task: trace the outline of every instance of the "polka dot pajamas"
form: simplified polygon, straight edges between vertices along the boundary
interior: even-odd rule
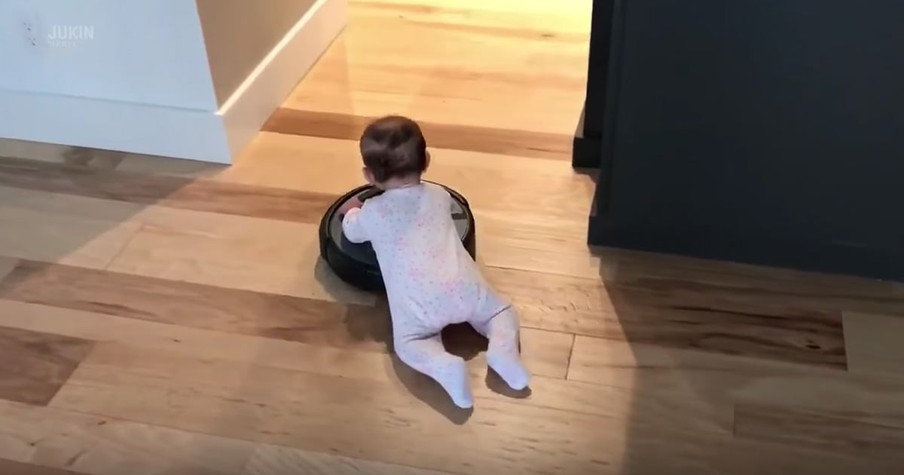
[[[488,284],[462,244],[451,216],[452,198],[444,188],[430,183],[392,189],[366,201],[362,208],[349,211],[343,219],[343,230],[348,240],[358,243],[369,241],[375,250],[386,288],[392,319],[395,350],[400,359],[412,368],[433,378],[442,386],[459,407],[471,407],[473,403],[465,362],[459,357],[449,354],[442,345],[439,331],[451,324],[467,322],[489,339],[487,362],[513,389],[524,389],[529,383],[529,374],[520,359],[518,317],[511,305]]]

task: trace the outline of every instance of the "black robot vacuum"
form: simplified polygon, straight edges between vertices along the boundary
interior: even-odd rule
[[[377,258],[370,243],[355,244],[349,241],[344,235],[342,228],[343,215],[339,211],[343,204],[356,197],[363,202],[382,193],[380,189],[370,185],[366,185],[354,189],[342,196],[327,210],[320,223],[320,255],[339,278],[348,283],[363,290],[381,292],[385,289]],[[465,248],[472,258],[476,258],[475,220],[466,199],[457,192],[443,185],[439,185],[446,189],[454,199],[451,215]]]

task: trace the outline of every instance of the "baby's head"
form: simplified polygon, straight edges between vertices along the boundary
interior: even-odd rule
[[[405,117],[393,115],[375,120],[366,127],[360,139],[360,149],[364,164],[364,174],[369,183],[383,189],[398,187],[419,182],[429,163],[429,154],[426,149],[426,141],[417,123]]]

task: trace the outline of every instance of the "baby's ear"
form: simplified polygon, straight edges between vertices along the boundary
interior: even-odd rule
[[[370,185],[374,185],[375,183],[372,173],[365,167],[363,168],[362,169],[362,174],[365,179]]]
[[[425,157],[426,159],[425,164],[425,168],[429,167],[431,160],[431,155],[429,150],[425,151]]]

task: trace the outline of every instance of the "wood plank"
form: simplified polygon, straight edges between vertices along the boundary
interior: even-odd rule
[[[684,292],[701,294],[718,291],[734,297],[743,295],[750,300],[804,314],[830,311],[835,312],[849,311],[904,316],[904,283],[882,281],[842,275],[831,275],[768,267],[638,252],[605,249],[599,251],[600,257],[619,260],[619,271],[612,281],[623,284],[637,285],[652,288],[673,288]]]
[[[803,311],[791,306],[784,306],[782,301],[756,299],[754,295],[704,287],[687,292],[680,285],[675,287],[637,286],[606,284],[608,295],[626,342],[645,343],[674,348],[690,348],[717,353],[747,356],[839,368],[845,368],[846,362],[841,313],[836,311]]]
[[[44,405],[48,403],[91,349],[94,342],[69,337],[5,327],[0,327],[0,399],[38,405]]]
[[[694,350],[682,350],[646,344],[634,344],[612,340],[578,335],[575,339],[567,379],[634,389],[637,384],[657,385],[662,384],[671,389],[681,389],[672,387],[672,383],[680,384],[682,377],[711,374],[714,381],[725,377],[725,384],[736,380],[731,375],[738,375],[742,380],[770,374],[777,375],[799,376],[819,371],[826,374],[821,368],[756,359],[712,354]],[[839,371],[831,371],[830,375],[844,375]],[[676,376],[672,376],[674,371],[682,371]]]
[[[569,4],[564,10],[546,9],[530,11],[509,5],[489,9],[484,4],[475,10],[463,5],[435,4],[428,6],[385,2],[360,4],[356,2],[349,8],[356,27],[340,37],[324,55],[284,105],[298,109],[372,116],[392,112],[405,113],[424,121],[565,134],[572,134],[582,106],[584,92],[583,75],[586,68],[586,42],[568,42],[566,37],[588,35],[586,20],[590,4]],[[435,39],[431,42],[410,41],[426,35]],[[378,44],[372,41],[373,34],[381,34],[384,41]],[[537,31],[535,38],[524,38],[526,32]]]
[[[678,348],[692,348],[722,354],[733,354],[834,367],[844,367],[844,348],[840,314],[799,312],[750,299],[743,295],[730,295],[717,288],[698,294],[608,283],[598,280],[546,274],[539,280],[536,273],[510,269],[487,268],[488,278],[516,305],[523,315],[523,324],[528,327],[573,333],[635,343],[646,343]],[[621,261],[615,265],[620,273]]]
[[[530,214],[561,219],[568,217],[578,221],[586,221],[594,188],[592,177],[574,171],[569,164],[558,160],[532,159],[529,167],[511,167],[509,157],[483,153],[440,149],[432,151],[432,161],[425,178],[451,186],[466,196],[473,208],[483,211],[496,211],[504,213]],[[356,141],[299,136],[262,132],[231,167],[213,172],[193,163],[154,157],[128,157],[116,169],[133,173],[163,173],[186,177],[201,177],[218,181],[326,194],[340,194],[362,184],[360,152]]]
[[[561,379],[565,379],[574,341],[574,335],[564,333],[522,328],[521,333],[522,356],[528,369],[535,375]]]
[[[388,9],[390,13],[396,8],[403,10],[420,8],[429,11],[443,10],[466,11],[478,17],[484,14],[503,14],[510,13],[517,22],[510,27],[514,28],[532,25],[545,25],[550,18],[562,18],[563,22],[558,22],[550,27],[559,30],[568,30],[573,29],[586,32],[586,25],[581,24],[579,19],[586,18],[590,11],[590,5],[583,2],[570,2],[554,7],[542,0],[526,0],[522,1],[504,0],[488,4],[479,0],[463,0],[450,5],[448,0],[380,0],[376,2],[360,0],[355,0],[354,5],[357,12],[360,4],[365,8],[374,3]],[[465,24],[471,23],[470,17],[454,16],[457,22]]]
[[[475,209],[477,236],[478,261],[487,266],[546,274],[556,274],[564,276],[599,280],[601,276],[613,273],[618,260],[599,258],[586,245],[586,223],[578,223],[569,218],[511,213],[485,212]]]
[[[506,157],[488,154],[467,153],[451,150],[433,150],[434,158],[426,178],[451,186],[467,197],[477,220],[479,259],[488,265],[596,278],[600,270],[600,261],[586,246],[586,220],[593,191],[593,177],[574,172],[568,164],[550,160],[534,159],[531,167],[505,167]],[[362,184],[360,154],[354,141],[308,138],[263,132],[233,166],[208,178],[214,180],[263,186],[310,190],[326,194],[340,194]],[[133,157],[123,162],[120,169],[144,173],[161,172],[195,176],[197,170],[156,158],[140,159]]]
[[[125,472],[139,474],[215,474],[250,475],[278,475],[289,473],[350,475],[360,473],[414,475],[442,475],[442,473],[288,448],[253,444],[243,441],[207,436],[129,422],[46,409],[39,413],[7,403],[0,403],[0,415],[13,426],[0,429],[0,452],[12,456],[18,453],[22,460],[18,461],[0,458],[0,473],[7,475],[59,475],[81,473],[101,475],[119,475]],[[77,467],[79,472],[54,467]],[[46,465],[33,465],[35,459]],[[25,424],[29,424],[26,430],[21,430]]]
[[[22,261],[0,285],[0,298],[78,310],[82,310],[177,325],[340,347],[355,347],[361,349],[384,350],[390,333],[380,314],[371,307],[353,306],[355,321],[349,321],[349,306],[333,302],[209,286],[105,271],[27,261]]]
[[[428,146],[432,148],[479,152],[508,156],[570,160],[571,156],[572,135],[469,126],[418,121],[427,140]],[[377,118],[358,115],[280,108],[271,115],[261,130],[277,133],[357,141],[367,124]]]
[[[140,228],[140,224],[129,222],[118,222],[111,220],[94,220],[53,213],[37,213],[16,207],[17,203],[4,200],[0,206],[0,227],[3,231],[0,235],[0,254],[11,257],[57,262],[86,267],[102,268],[109,264],[116,254]]]
[[[19,261],[17,259],[0,256],[0,282],[15,268]]]
[[[575,256],[569,260],[594,272],[598,258],[592,257],[586,246],[586,216],[589,211],[593,189],[592,176],[576,173],[566,164],[550,160],[533,159],[531,167],[510,168],[502,156],[442,150],[434,152],[434,158],[426,177],[455,188],[467,198],[478,219],[478,238],[488,242],[481,245],[481,256],[487,257],[491,254],[501,259],[499,265],[535,260],[526,250],[551,256],[555,253]],[[360,176],[361,161],[356,142],[351,141],[298,137],[263,132],[233,166],[218,173],[209,179],[253,185],[308,190],[326,194],[340,194],[362,184]],[[143,159],[133,157],[123,162],[119,169],[148,173],[171,173],[193,177],[200,172],[179,162],[154,157]],[[555,264],[554,258],[542,259],[542,264]],[[526,252],[512,252],[522,249]]]
[[[730,423],[734,405],[739,403],[779,405],[817,410],[825,414],[879,424],[904,427],[904,408],[899,404],[904,397],[904,381],[851,374],[844,371],[808,365],[792,364],[770,360],[714,354],[695,350],[684,350],[641,344],[635,344],[577,336],[569,368],[568,379],[626,389],[636,394],[653,394],[670,398],[687,398],[704,402],[723,426]]]
[[[809,447],[855,454],[866,459],[897,463],[899,468],[904,461],[904,428],[863,422],[852,419],[822,414],[816,411],[791,408],[775,405],[738,404],[735,409],[735,434],[740,437],[798,446]]]
[[[131,419],[193,431],[218,434],[344,456],[456,473],[622,473],[627,467],[661,471],[679,467],[668,473],[763,473],[752,462],[768,460],[769,470],[791,470],[797,473],[843,473],[862,462],[839,454],[824,453],[813,459],[802,459],[799,452],[789,452],[780,447],[731,439],[731,435],[701,429],[701,421],[678,416],[685,407],[663,398],[643,398],[635,413],[632,396],[602,387],[584,386],[582,398],[589,408],[592,403],[607,416],[485,399],[470,415],[418,402],[405,395],[407,388],[369,380],[330,377],[185,357],[107,343],[98,348],[54,401],[54,407]],[[656,403],[660,410],[648,412],[645,405]]]
[[[0,473],[7,475],[73,475],[79,473],[72,471],[24,463],[0,458]]]
[[[900,316],[877,315],[849,312],[844,314],[844,333],[848,362],[848,370],[857,373],[872,373],[899,376],[904,375],[904,349],[901,344],[901,340],[904,335],[904,319]]]
[[[20,462],[97,475],[121,475],[125,473],[137,475],[191,474],[204,475],[234,475],[239,473],[248,461],[255,447],[248,442],[181,431],[127,421],[0,401],[0,457]]]
[[[620,329],[605,287],[599,280],[551,274],[538,274],[534,272],[488,266],[485,270],[487,278],[503,295],[512,300],[522,317],[522,324],[527,327],[581,334],[604,335],[614,338],[620,336]]]
[[[319,243],[315,227],[301,224],[259,220],[252,222],[245,218],[221,215],[194,215],[187,212],[178,215],[154,207],[155,218],[146,214],[143,219],[154,224],[145,224],[108,267],[112,271],[180,281],[350,303],[370,305],[374,303],[374,295],[360,291],[340,281],[319,256]],[[537,328],[568,332],[573,331],[559,326],[551,328],[541,327]],[[504,289],[519,289],[518,284],[509,282]],[[535,279],[531,289],[541,285]],[[519,293],[525,294],[524,288],[520,288]],[[550,293],[546,289],[540,295]]]
[[[151,321],[117,317],[107,314],[72,310],[0,299],[0,325],[38,332],[46,332],[77,338],[101,341],[115,341],[204,358],[222,359],[243,363],[252,361],[259,365],[294,370],[350,377],[395,380],[391,359],[385,355],[390,345],[380,344],[381,353],[376,353],[368,344],[353,346],[332,346],[314,345],[199,329],[173,324],[164,324]],[[527,329],[522,332],[522,350],[525,363],[536,376],[564,379],[571,350],[572,335],[561,334]],[[470,360],[475,387],[485,387],[486,365],[485,355],[486,341],[481,339],[476,341],[473,332],[460,332],[446,339],[447,349]],[[348,331],[359,338],[357,327],[351,326]]]
[[[533,5],[515,9],[505,8],[496,8],[483,4],[450,4],[443,1],[421,1],[414,3],[391,1],[356,1],[353,7],[354,14],[359,18],[374,20],[376,16],[382,19],[397,19],[400,14],[410,23],[425,24],[433,28],[444,27],[465,32],[482,33],[487,37],[497,40],[504,38],[513,38],[542,41],[550,44],[573,43],[586,44],[589,39],[586,22],[581,22],[578,18],[584,18],[591,13],[588,6],[581,2],[575,2],[564,5],[562,10]],[[511,77],[499,80],[520,85],[519,78]],[[548,86],[548,81],[543,81],[542,86]],[[454,69],[449,73],[454,77]]]
[[[566,134],[573,133],[583,102],[584,87],[581,83],[581,72],[586,70],[586,44],[557,41],[543,41],[542,37],[532,41],[511,36],[488,39],[484,31],[469,31],[449,25],[442,28],[407,18],[417,16],[404,11],[377,14],[359,13],[353,8],[358,27],[337,39],[335,47],[328,50],[283,106],[298,109],[374,116],[391,111],[409,115],[424,121]],[[555,28],[549,18],[557,15],[551,10],[546,17],[535,15],[532,23],[568,33],[568,28]],[[432,36],[435,42],[411,42],[416,37]],[[370,39],[382,31],[384,42],[375,43]],[[509,25],[512,31],[518,31],[516,14]],[[385,35],[386,28],[393,28],[394,35]],[[520,73],[521,77],[513,82],[507,79]]]
[[[0,282],[0,299],[99,313],[188,327],[307,343],[338,348],[385,352],[391,347],[391,326],[389,312],[383,305],[379,308],[330,302],[216,287],[95,270],[25,261],[19,264],[7,279]],[[572,341],[572,335],[527,329],[522,335],[523,345],[534,373],[564,379]],[[444,336],[449,351],[468,358],[486,350],[486,340],[470,328],[449,328]]]
[[[30,190],[22,188],[10,187],[0,185],[0,202],[12,207],[21,212],[29,212],[49,218],[56,216],[64,216],[74,220],[97,221],[124,225],[130,223],[140,226],[139,220],[148,207],[138,204],[118,201],[90,198],[71,195]]]
[[[252,458],[241,475],[276,475],[289,474],[324,475],[448,475],[448,473],[352,458],[270,445],[262,445],[255,452]]]
[[[364,380],[332,377],[212,361],[206,361],[120,346],[102,345],[80,369],[77,377],[54,401],[54,407],[118,417],[177,428],[390,463],[450,472],[466,472],[476,468],[497,473],[574,473],[575,469],[603,466],[593,448],[603,444],[594,432],[600,421],[585,414],[571,416],[521,404],[506,404],[488,400],[482,401],[483,410],[474,412],[467,425],[458,425],[418,399],[403,395],[406,387]],[[443,411],[451,411],[451,404],[433,401]],[[483,447],[480,451],[469,450],[477,439]],[[449,415],[463,421],[461,413]]]
[[[119,317],[112,315],[4,300],[0,300],[0,325],[36,332],[45,332],[77,338],[99,341],[118,342],[134,346],[149,348],[205,359],[216,359],[242,363],[253,362],[258,365],[285,369],[363,378],[373,377],[384,381],[390,362],[385,356],[371,352],[353,351],[343,348],[314,345],[255,337]]]
[[[452,62],[413,65],[407,70],[376,70],[368,65],[352,65],[353,71],[349,71],[348,53],[340,51],[341,46],[361,41],[340,36],[336,41],[337,51],[327,51],[318,64],[281,107],[290,109],[369,116],[378,116],[388,113],[398,113],[426,122],[565,135],[573,133],[579,119],[583,102],[579,75],[572,80],[561,69],[546,71],[537,70],[521,80],[539,79],[553,84],[549,89],[538,86],[514,87],[502,81],[489,82],[494,78],[486,72],[476,71],[479,66],[472,63],[484,63],[501,57],[487,51],[481,57],[461,58],[470,65],[459,63],[461,79],[430,78],[432,72],[452,69]],[[558,56],[552,51],[534,52],[531,58],[521,52],[512,52],[507,58],[524,66],[532,62],[547,61],[565,69],[585,59],[579,47],[568,51],[558,50]],[[460,56],[462,49],[473,51],[476,42],[474,37],[459,44],[450,44],[447,52]],[[389,45],[367,48],[361,54],[390,55]],[[419,33],[436,35],[433,29],[421,27]],[[504,66],[495,69],[513,75],[520,71],[507,70]],[[369,28],[371,34],[379,34],[375,28]],[[370,90],[353,91],[358,87]],[[396,83],[389,82],[395,76]],[[355,49],[365,49],[356,45]]]
[[[371,305],[376,301],[373,294],[356,289],[340,280],[319,257],[319,240],[316,225],[177,210],[154,207],[143,216],[144,225],[107,268],[112,271],[194,283],[353,304]]]
[[[0,254],[39,261],[55,262],[54,255],[42,252],[45,241],[60,247],[79,240],[80,222],[99,223],[98,228],[114,220],[121,220],[105,240],[103,235],[78,251],[75,256],[100,254],[102,258],[61,263],[84,267],[98,267],[139,275],[300,297],[372,305],[375,300],[372,294],[355,289],[342,282],[320,262],[317,225],[153,206],[18,189],[0,186],[0,198],[14,200],[20,209],[16,212],[35,225],[47,227],[47,241],[35,232],[25,238],[18,230],[0,235]],[[59,215],[65,215],[63,219],[75,224],[62,233],[53,218]],[[4,247],[7,237],[14,247]],[[115,230],[131,230],[127,235]],[[4,212],[0,206],[0,224]]]
[[[0,138],[0,158],[10,158],[25,159],[49,163],[65,164],[70,166],[104,170],[114,169],[126,156],[132,155],[124,152],[105,150],[39,142],[33,142],[14,139]]]
[[[84,166],[74,166],[19,159],[0,159],[0,185],[56,193],[61,193],[148,205],[156,205],[201,211],[311,223],[318,223],[324,212],[339,196],[331,194],[325,194],[262,186],[256,186],[197,178],[187,178],[168,175],[92,169]]]

